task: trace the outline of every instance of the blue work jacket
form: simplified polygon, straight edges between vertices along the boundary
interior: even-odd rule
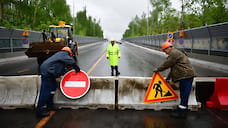
[[[57,78],[64,74],[65,70],[65,66],[68,65],[75,66],[76,64],[75,60],[71,57],[70,56],[68,51],[61,51],[54,54],[54,55],[50,57],[42,63],[41,68],[40,66],[40,71],[42,76],[50,77],[54,77]]]

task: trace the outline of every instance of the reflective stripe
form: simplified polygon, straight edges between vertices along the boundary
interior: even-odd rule
[[[116,51],[115,50],[114,55],[118,55],[118,51]],[[113,52],[111,51],[110,50],[109,55],[113,55]]]
[[[187,109],[187,107],[182,105],[178,105],[179,108],[182,109]]]
[[[51,91],[50,94],[55,94],[55,91]]]

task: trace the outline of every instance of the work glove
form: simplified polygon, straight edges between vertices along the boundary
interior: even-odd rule
[[[157,68],[153,69],[154,74],[155,73],[159,72],[158,71]]]
[[[170,77],[168,77],[165,79],[168,84],[170,81]]]
[[[79,66],[75,65],[74,68],[76,72],[76,73],[80,72],[80,70]]]

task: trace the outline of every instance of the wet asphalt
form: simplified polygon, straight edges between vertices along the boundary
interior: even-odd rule
[[[172,112],[171,110],[164,110],[160,111],[148,110],[139,111],[133,110],[113,110],[99,109],[95,110],[81,109],[76,110],[66,109],[57,110],[57,111],[44,126],[44,128],[199,128],[228,128],[228,111],[222,111],[214,109],[209,109],[204,106],[198,112],[189,112],[187,118],[183,119],[176,119],[169,116]],[[119,44],[121,53],[121,57],[119,60],[119,70],[122,76],[130,76],[151,77],[153,73],[151,69],[158,67],[166,58],[145,50],[123,43]],[[104,42],[99,44],[84,48],[79,49],[78,63],[81,69],[88,72],[98,59],[102,59],[96,65],[89,75],[90,76],[111,76],[111,69],[109,65],[109,62],[104,55],[109,42]],[[33,128],[42,119],[36,117],[34,109],[17,109],[13,110],[0,110],[0,126],[6,128]],[[37,74],[36,59],[27,59],[18,61],[8,62],[4,64],[0,64],[1,75],[22,75]],[[228,76],[228,73],[222,73],[213,69],[204,68],[194,65],[197,72],[198,76]],[[169,71],[164,71],[161,75],[166,76]]]
[[[228,128],[228,111],[219,111],[221,110],[203,108],[196,112],[188,112],[188,116],[185,118],[174,118],[169,115],[174,111],[168,110],[157,111],[149,110],[138,111],[134,110],[114,110],[100,109],[96,110],[82,109],[75,110],[67,109],[62,109],[58,110],[53,116],[42,128]],[[35,111],[26,109],[17,109],[15,110],[0,110],[0,123],[1,127],[6,128],[34,128],[41,119],[35,116]]]
[[[163,63],[163,62],[166,58],[166,56],[162,56],[158,54],[154,54],[153,52],[143,49],[141,49],[125,43],[118,44],[120,48],[121,56],[119,60],[119,64],[118,65],[120,73],[121,76],[152,77],[153,73],[152,69],[156,68]],[[79,65],[84,71],[88,71],[91,66],[106,52],[106,49],[109,43],[105,41],[105,43],[91,47],[87,49],[84,49],[80,50],[79,48],[79,54],[78,59]],[[193,65],[197,73],[198,78],[199,77],[221,77],[228,76],[228,71],[227,73],[221,72],[217,70],[214,68],[209,68],[206,66],[202,66],[199,64],[196,65]],[[88,75],[93,76],[110,76],[111,74],[111,69],[109,65],[109,61],[107,60],[105,56],[101,59],[101,60],[96,66],[96,68]],[[168,70],[162,72],[161,73],[164,77],[168,75]],[[161,54],[165,54],[163,53],[161,52]]]
[[[152,77],[153,73],[153,69],[159,67],[166,58],[166,56],[161,56],[150,51],[143,49],[124,43],[118,44],[120,48],[121,56],[119,60],[119,65],[118,65],[121,76],[127,76]],[[86,47],[84,46],[79,48],[78,63],[82,71],[88,72],[91,68],[96,63],[99,58],[101,60],[96,64],[95,67],[89,75],[90,76],[111,76],[111,68],[109,65],[109,61],[106,57],[105,52],[109,42],[100,42],[100,43]],[[24,58],[26,59],[13,60],[8,62],[4,62],[0,63],[0,76],[10,76],[31,75],[37,75],[39,70],[38,69],[38,65],[35,58]],[[193,65],[197,73],[197,77],[221,77],[228,76],[228,72],[221,72],[213,68],[209,68],[206,66],[199,65]],[[168,70],[161,72],[164,77],[168,75]],[[165,54],[162,51],[161,54]]]

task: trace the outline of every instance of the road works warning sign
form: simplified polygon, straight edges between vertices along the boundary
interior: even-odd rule
[[[166,101],[178,99],[178,97],[174,90],[171,87],[164,79],[160,73],[154,73],[150,84],[145,97],[144,99],[144,103],[158,102],[162,101]]]
[[[28,37],[29,36],[30,36],[27,30],[24,30],[22,34],[22,36]]]

